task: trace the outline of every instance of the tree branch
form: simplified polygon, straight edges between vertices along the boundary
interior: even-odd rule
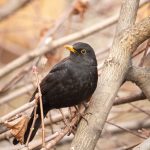
[[[141,89],[147,98],[150,100],[150,68],[134,67],[130,67],[127,75],[127,80],[129,80],[137,84]]]
[[[0,8],[0,21],[5,19],[12,14],[22,7],[24,6],[29,2],[31,1],[29,0],[9,0],[6,5],[5,5],[1,7]]]
[[[33,101],[22,106],[11,112],[4,116],[0,118],[0,124],[3,124],[5,121],[18,114],[21,112],[22,112],[34,106],[35,104],[35,100],[33,100]]]
[[[142,93],[140,93],[133,95],[123,98],[118,98],[114,101],[113,105],[117,105],[124,104],[136,101],[141,100],[142,100],[146,99],[146,95],[145,97],[144,93],[140,92]]]
[[[19,67],[31,61],[35,58],[44,54],[56,48],[69,42],[83,38],[95,33],[97,33],[97,31],[99,31],[112,25],[117,22],[118,17],[116,16],[112,16],[114,17],[109,18],[103,22],[98,23],[90,27],[77,32],[64,37],[56,40],[52,41],[52,39],[47,38],[45,41],[45,45],[44,43],[42,47],[40,46],[33,50],[28,53],[21,56],[15,60],[8,64],[0,70],[0,78],[14,70]]]
[[[123,81],[128,70],[130,60],[132,51],[135,51],[139,44],[143,43],[142,42],[150,37],[150,17],[140,23],[128,29],[121,34],[116,33],[116,37],[113,44],[112,49],[110,52],[108,59],[105,61],[100,78],[99,79],[97,88],[94,95],[93,96],[90,107],[89,107],[87,112],[93,115],[86,115],[86,117],[85,117],[88,121],[88,126],[84,120],[81,120],[74,139],[71,145],[71,149],[78,150],[93,150],[99,138],[104,125],[110,110],[113,104],[113,101]],[[121,21],[119,23],[124,24],[121,28],[119,24],[120,28],[125,29],[125,28],[130,26],[135,21],[135,17],[137,12],[138,6],[139,1],[135,0],[131,1],[130,0],[126,0],[125,4],[124,4],[122,9],[126,9],[125,14],[126,12],[126,17],[131,17],[131,19],[125,19],[125,16],[120,16]],[[130,6],[135,8],[134,11],[130,10]],[[123,22],[126,20],[130,20],[131,21]],[[118,32],[122,31],[118,28]],[[124,19],[121,18],[123,17]]]

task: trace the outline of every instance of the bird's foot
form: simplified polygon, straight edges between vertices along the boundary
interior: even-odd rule
[[[71,133],[75,135],[76,129],[76,125],[71,125],[73,126],[69,125],[68,128],[69,126],[69,131],[67,135],[69,136]]]
[[[86,122],[88,126],[88,121],[85,117],[85,116],[90,114],[91,115],[93,113],[80,113],[79,115],[82,119],[86,121]]]
[[[86,121],[88,126],[88,121],[85,117],[85,115],[89,115],[90,114],[91,116],[92,113],[79,112],[81,111],[79,109],[76,105],[75,108],[79,116],[80,117]]]

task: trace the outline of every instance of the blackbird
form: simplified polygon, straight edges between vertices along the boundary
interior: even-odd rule
[[[40,85],[42,96],[43,107],[43,111],[44,117],[45,117],[48,111],[55,108],[57,109],[60,108],[73,106],[79,104],[84,101],[88,100],[92,95],[95,90],[97,85],[98,75],[97,66],[97,62],[95,54],[93,48],[88,44],[80,42],[77,43],[75,43],[72,47],[71,45],[67,45],[64,47],[70,51],[70,55],[54,66],[52,69],[45,78],[41,81]],[[38,103],[36,112],[38,116],[37,120],[35,121],[34,128],[29,141],[31,141],[34,137],[37,131],[41,124],[40,104]],[[34,109],[30,117],[24,137],[24,143],[26,143],[34,117]],[[32,101],[35,97],[35,95],[38,91],[38,89],[36,89],[30,101]],[[19,143],[16,138],[15,140],[14,138],[13,143],[13,144],[17,144]]]

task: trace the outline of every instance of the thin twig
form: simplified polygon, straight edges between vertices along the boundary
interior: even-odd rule
[[[29,62],[35,58],[44,54],[48,52],[49,52],[55,48],[56,48],[69,42],[71,42],[78,39],[84,38],[92,34],[96,33],[101,30],[105,29],[116,23],[118,18],[118,15],[109,18],[103,22],[101,22],[92,26],[77,32],[66,36],[62,38],[52,41],[52,39],[48,39],[45,41],[45,45],[42,46],[44,47],[37,47],[37,48],[33,50],[28,53],[21,56],[15,60],[8,64],[0,70],[0,78],[14,70],[19,67],[20,67],[25,64]]]
[[[0,118],[0,124],[2,124],[7,120],[20,113],[34,106],[35,104],[35,100],[32,101],[32,102],[25,104],[22,106],[7,114]]]
[[[127,132],[128,132],[140,138],[144,139],[148,138],[147,137],[140,135],[128,129],[122,127],[111,122],[107,121],[105,122],[109,124],[110,124],[119,128],[126,131]]]
[[[39,140],[35,140],[29,143],[28,147],[24,147],[24,144],[21,149],[20,148],[19,146],[19,149],[21,150],[26,150],[33,149],[42,145],[42,141],[38,139]],[[49,136],[45,138],[45,142],[48,142],[52,140],[58,136],[59,134],[60,133],[56,132],[54,134]],[[16,147],[15,150],[17,149]]]
[[[34,129],[35,122],[38,117],[38,115],[36,113],[38,100],[38,96],[35,95],[35,100],[36,100],[34,108],[34,116],[32,124],[30,130],[27,140],[25,144],[27,147],[32,133]]]
[[[150,116],[150,113],[149,113],[141,108],[131,103],[128,104],[140,111],[149,116]]]
[[[40,85],[38,74],[37,69],[35,66],[33,70],[34,70],[35,77],[36,75],[36,79],[38,90],[39,96],[40,108],[41,116],[41,120],[42,122],[41,121],[42,125],[42,145],[44,149],[45,145],[45,132],[44,121],[44,117],[43,108],[42,95]]]
[[[144,93],[141,92],[136,94],[133,95],[133,94],[129,96],[118,98],[116,98],[113,104],[113,105],[117,105],[124,104],[132,102],[146,99],[146,95],[145,97]]]
[[[72,120],[72,121],[69,126],[66,126],[66,128],[60,132],[58,136],[53,140],[49,142],[46,146],[47,149],[50,149],[51,148],[59,142],[69,131],[70,133],[70,127],[71,126],[72,128],[78,121],[78,117],[74,117]]]
[[[25,74],[29,71],[26,69],[24,69],[16,75],[9,81],[0,89],[0,93],[3,92],[1,93],[5,92],[11,88],[15,86],[13,85],[17,85],[15,84],[18,83],[21,79],[22,81],[23,76],[24,78],[24,74]]]

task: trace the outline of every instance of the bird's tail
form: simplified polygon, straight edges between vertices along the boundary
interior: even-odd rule
[[[34,124],[33,130],[29,140],[29,142],[32,141],[32,140],[34,137],[37,131],[41,124],[41,117],[40,106],[38,105],[37,109],[36,114],[38,114],[38,118],[36,120]],[[26,131],[24,135],[24,145],[26,143],[29,135],[30,131],[34,118],[34,109],[30,117],[30,119],[28,123]],[[19,143],[19,142],[16,138],[13,140],[13,144],[15,145]],[[45,117],[48,111],[44,110],[44,111],[43,114],[44,112],[44,117]]]

